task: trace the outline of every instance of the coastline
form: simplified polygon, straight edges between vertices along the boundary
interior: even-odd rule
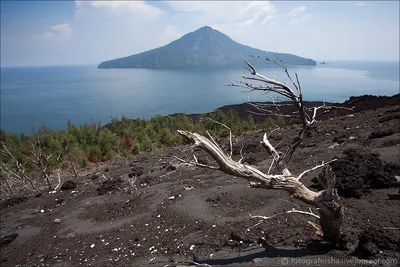
[[[395,105],[400,103],[400,93],[392,96],[380,96],[372,95],[352,96],[347,100],[343,102],[334,102],[312,101],[304,101],[305,105],[309,107],[322,105],[324,103],[328,105],[338,106],[345,107],[350,107],[354,106],[353,111],[342,110],[334,113],[337,116],[341,116],[345,115],[349,113],[358,112]],[[240,103],[242,104],[223,105],[215,110],[220,110],[225,113],[231,110],[235,110],[239,116],[242,120],[246,120],[249,114],[251,114],[256,123],[263,122],[268,115],[257,115],[250,112],[257,112],[257,110],[248,103]],[[211,112],[186,114],[184,113],[174,113],[163,117],[175,116],[181,114],[185,115],[193,119],[197,119],[204,115],[211,113]],[[289,113],[296,110],[292,106],[281,108],[282,113]],[[256,104],[274,104],[271,102],[253,102]],[[327,118],[333,114],[328,113],[321,117],[323,119]],[[284,104],[285,103],[289,103],[285,101],[280,103]]]
[[[365,95],[357,96],[352,96],[347,100],[343,102],[334,102],[312,101],[304,101],[305,105],[309,107],[318,106],[324,103],[336,106],[350,107],[354,106],[353,111],[343,110],[332,111],[325,114],[320,117],[320,121],[333,116],[342,116],[354,112],[367,111],[365,110],[380,108],[393,105],[400,103],[400,93],[390,96]],[[242,121],[246,121],[250,113],[255,123],[260,123],[264,122],[266,118],[271,117],[267,115],[258,115],[259,111],[248,103],[246,103],[225,105],[209,111],[201,113],[174,113],[160,116],[166,118],[181,115],[185,116],[197,122],[201,117],[212,113],[217,110],[221,111],[226,114],[231,110],[236,112]],[[280,108],[281,112],[288,114],[295,111],[292,105]],[[101,127],[106,127],[112,123],[110,120],[104,123],[100,123]],[[272,104],[272,102],[252,102],[255,104]],[[134,121],[143,119],[138,117],[136,118],[126,118],[129,120]],[[0,129],[7,133],[14,133],[14,132],[5,130],[1,127]],[[66,131],[66,126],[62,129],[54,129],[58,131]],[[156,116],[143,120],[149,121],[153,118],[158,117]],[[31,135],[34,133],[22,133],[27,135]],[[75,126],[82,126],[86,123]],[[289,102],[281,102],[281,104],[287,103]],[[44,126],[53,129],[45,125],[40,126]],[[122,118],[115,118],[119,120]],[[86,122],[87,124],[91,122]]]

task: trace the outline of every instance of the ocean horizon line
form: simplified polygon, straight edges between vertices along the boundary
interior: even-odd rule
[[[79,63],[67,64],[45,65],[12,65],[0,66],[0,68],[5,68],[3,69],[10,68],[37,68],[58,67],[94,67],[98,68],[97,67],[101,62],[99,63]],[[379,62],[396,63],[394,62],[400,63],[400,59],[394,59],[390,60],[386,59],[384,60],[354,59],[315,59],[313,60],[317,61],[317,67],[322,62],[327,62],[325,63],[334,62],[352,62],[356,63],[363,62],[368,62],[370,63]],[[217,66],[212,66],[215,67],[228,67],[226,66],[220,65],[222,66],[215,65]],[[147,68],[130,68],[133,69],[149,69]],[[302,65],[294,65],[296,66],[303,67]],[[206,67],[208,66],[204,66],[202,67]],[[116,68],[114,69],[118,69],[120,68]]]

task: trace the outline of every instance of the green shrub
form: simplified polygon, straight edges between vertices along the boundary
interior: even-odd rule
[[[115,153],[121,153],[124,157],[130,153],[136,154],[142,151],[150,151],[155,148],[161,149],[167,146],[191,143],[176,133],[177,129],[192,131],[205,135],[209,134],[226,138],[229,134],[229,130],[219,124],[207,119],[209,118],[224,124],[231,128],[232,134],[239,135],[244,131],[260,129],[269,130],[276,125],[284,124],[283,120],[275,121],[267,117],[263,124],[256,124],[250,113],[245,120],[241,120],[235,110],[224,112],[218,109],[213,112],[203,115],[198,122],[183,114],[165,117],[158,115],[149,120],[139,119],[127,119],[124,115],[119,119],[111,117],[111,122],[104,127],[98,123],[84,124],[79,127],[68,121],[66,131],[59,131],[43,126],[35,133],[31,135],[17,135],[0,130],[0,141],[4,143],[17,160],[26,163],[27,170],[32,170],[36,168],[31,152],[32,144],[46,155],[53,155],[47,163],[50,169],[60,168],[61,159],[67,159],[83,166],[87,166],[87,160],[94,162],[111,160]],[[1,159],[12,167],[11,156],[3,153]],[[0,150],[4,150],[1,146]]]
[[[94,163],[100,162],[102,155],[101,150],[99,146],[91,146],[89,149],[88,153],[88,157],[89,161],[93,162]]]
[[[81,163],[81,167],[85,168],[87,166],[87,162],[86,159],[82,159]]]
[[[132,153],[135,154],[139,154],[140,150],[140,146],[139,143],[135,142],[132,148]]]
[[[100,148],[100,153],[102,160],[106,160],[106,158],[110,158],[117,147],[118,145],[119,138],[116,134],[105,128],[103,128],[99,131],[98,136],[97,144]]]

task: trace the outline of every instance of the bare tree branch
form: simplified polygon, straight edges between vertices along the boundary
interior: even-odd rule
[[[249,213],[249,216],[252,218],[258,218],[264,220],[266,220],[277,217],[278,216],[286,215],[292,213],[297,213],[307,215],[314,217],[318,219],[321,217],[315,214],[311,212],[313,211],[308,212],[297,210],[293,208],[292,210],[289,210],[281,213],[275,214],[271,216],[260,216],[258,215],[254,216]]]
[[[22,181],[21,176],[28,181],[34,190],[40,193],[40,191],[36,186],[32,179],[26,174],[26,171],[24,165],[21,164],[8,149],[4,143],[2,141],[2,145],[7,154],[10,156],[15,166],[19,173],[19,174],[16,173],[11,171],[2,160],[1,162],[4,169],[2,170],[5,170],[16,177]]]
[[[301,179],[301,177],[308,173],[309,172],[310,172],[325,166],[335,161],[337,161],[337,159],[333,159],[325,163],[323,161],[321,164],[314,167],[310,169],[304,171],[296,178]]]
[[[233,150],[232,147],[232,133],[231,128],[222,123],[221,123],[210,118],[208,118],[209,120],[226,128],[229,130],[229,134],[230,148],[230,157],[232,157]],[[211,137],[210,134],[209,136]],[[215,142],[214,139],[213,141]]]
[[[211,169],[215,170],[219,170],[219,168],[218,167],[202,164],[197,161],[197,159],[194,161],[192,161],[184,160],[176,156],[174,156],[174,158],[182,162],[190,165],[194,165],[199,167]]]
[[[40,139],[39,135],[37,139],[37,143],[36,147],[31,141],[31,145],[32,149],[31,152],[34,157],[34,162],[39,168],[41,170],[47,184],[49,190],[52,190],[52,185],[50,179],[50,177],[48,171],[48,166],[47,164],[48,160],[52,157],[51,153],[50,155],[43,155],[40,146]]]

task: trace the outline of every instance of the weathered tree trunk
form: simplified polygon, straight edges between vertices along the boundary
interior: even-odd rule
[[[321,200],[318,205],[320,216],[319,220],[321,228],[323,232],[323,238],[333,243],[334,245],[338,243],[342,228],[342,224],[344,217],[344,209],[340,202],[340,199],[334,186],[335,186],[336,178],[333,176],[330,168],[327,168],[325,172],[326,177],[328,182],[328,188],[322,192],[321,196]]]
[[[316,169],[314,168],[306,171],[295,178],[286,167],[281,175],[273,175],[264,173],[253,166],[234,161],[229,155],[225,154],[222,150],[216,143],[211,141],[207,138],[199,134],[186,131],[178,130],[179,134],[194,143],[194,146],[201,148],[211,156],[218,164],[218,169],[230,175],[247,179],[250,183],[251,187],[270,189],[276,189],[288,191],[293,197],[319,208],[321,227],[324,235],[324,239],[336,244],[341,233],[341,229],[343,214],[343,210],[336,191],[334,188],[335,179],[331,177],[331,173],[330,169],[326,169],[326,174],[331,180],[327,189],[317,192],[308,189],[299,179],[307,172]],[[270,146],[274,154],[275,150],[268,142],[265,146]],[[208,167],[200,164],[194,164],[199,166]],[[322,164],[316,167],[326,166]]]

